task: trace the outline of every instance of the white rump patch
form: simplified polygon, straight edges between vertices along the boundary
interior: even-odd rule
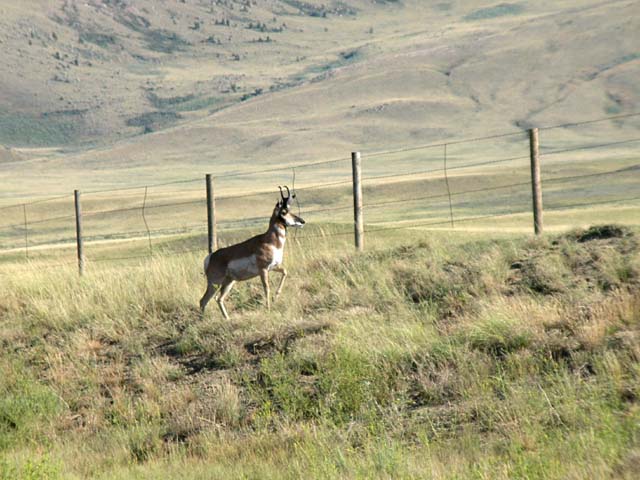
[[[213,254],[208,254],[210,255],[207,255],[204,261],[204,268],[205,276],[210,262],[211,256]]]

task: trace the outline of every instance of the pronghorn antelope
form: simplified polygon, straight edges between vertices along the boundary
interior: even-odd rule
[[[282,266],[287,227],[301,227],[306,223],[303,219],[290,212],[293,197],[286,185],[287,194],[286,198],[280,186],[280,198],[273,211],[269,224],[268,230],[264,233],[237,244],[217,250],[205,258],[204,267],[207,283],[207,289],[200,302],[201,313],[205,310],[206,306],[213,296],[217,294],[216,300],[225,319],[230,319],[223,303],[236,281],[241,281],[260,276],[264,289],[267,309],[270,309],[270,291],[268,277],[269,271],[276,271],[282,275],[276,292],[275,299],[281,293],[287,273],[286,269]],[[216,285],[221,285],[216,292]]]

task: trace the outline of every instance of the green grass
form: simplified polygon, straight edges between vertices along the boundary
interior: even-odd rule
[[[160,97],[152,93],[151,92],[148,96],[154,107],[161,110],[172,110],[176,112],[187,112],[201,110],[215,106],[224,102],[223,98],[215,97],[206,97],[208,96],[196,97],[195,95],[191,94],[183,96],[169,97]]]
[[[174,112],[158,111],[150,112],[131,118],[126,121],[128,126],[144,127],[144,132],[147,133],[161,127],[165,126],[182,117],[180,115]]]
[[[344,246],[289,244],[287,254],[288,278],[284,294],[269,314],[263,310],[259,281],[240,284],[229,298],[230,322],[225,322],[213,307],[201,318],[195,306],[203,288],[199,254],[157,258],[128,265],[90,264],[83,279],[72,269],[40,269],[37,264],[8,266],[0,280],[4,298],[0,306],[2,354],[0,388],[0,473],[3,478],[297,478],[633,478],[639,446],[640,264],[636,233],[625,228],[596,228],[543,239],[505,237],[488,240],[478,236],[413,232],[372,237],[364,254],[346,254]]]
[[[468,21],[485,20],[506,16],[517,15],[521,14],[525,9],[524,5],[509,3],[501,3],[496,5],[476,10],[466,15],[464,19]]]
[[[153,51],[165,53],[172,53],[183,50],[189,46],[189,42],[173,31],[162,29],[154,29],[145,31],[145,40],[149,49]]]
[[[49,116],[38,114],[11,113],[0,109],[0,144],[8,144],[20,147],[27,146],[44,147],[55,146],[70,142],[83,123],[81,115],[78,119],[67,116]]]

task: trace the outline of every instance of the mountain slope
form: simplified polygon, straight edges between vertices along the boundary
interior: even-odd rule
[[[388,2],[317,2],[202,2],[184,1],[152,2],[58,2],[35,15],[19,7],[1,7],[12,27],[3,40],[7,45],[31,41],[38,54],[29,53],[27,46],[3,49],[3,62],[10,67],[3,76],[1,122],[15,127],[3,130],[1,142],[11,145],[83,144],[69,151],[47,156],[36,176],[21,170],[22,195],[37,186],[52,191],[63,177],[82,187],[151,182],[204,173],[266,163],[273,165],[345,155],[352,149],[377,150],[568,121],[575,121],[634,111],[639,107],[637,31],[639,8],[635,2],[464,3]],[[554,140],[557,144],[580,137],[610,139],[637,132],[637,121],[604,125]],[[2,178],[15,179],[17,163],[0,166]],[[26,19],[34,24],[38,41],[27,37]],[[56,32],[57,40],[44,39]],[[132,137],[112,143],[119,136]]]

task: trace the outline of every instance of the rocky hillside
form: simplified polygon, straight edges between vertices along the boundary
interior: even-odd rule
[[[195,111],[203,115],[260,94],[293,86],[332,66],[350,60],[349,47],[373,37],[376,15],[395,16],[403,8],[393,2],[300,2],[296,0],[259,1],[237,0],[181,0],[157,1],[95,0],[87,1],[57,0],[12,3],[0,7],[3,76],[0,80],[0,121],[3,127],[0,142],[18,145],[54,145],[154,131],[192,117]],[[346,36],[344,56],[329,52]],[[367,19],[371,24],[370,32],[357,21]],[[346,23],[354,24],[346,32],[336,33]]]
[[[82,187],[131,183],[143,177],[151,181],[175,180],[177,170],[199,175],[214,168],[223,170],[243,164],[282,163],[344,155],[353,149],[382,150],[437,141],[634,112],[639,109],[640,60],[636,41],[640,18],[637,2],[443,2],[364,0],[266,0],[87,0],[36,0],[29,2],[5,2],[0,9],[0,144],[15,147],[63,147],[63,152],[31,148],[28,157],[47,157],[41,168],[26,173],[13,164],[0,167],[0,175],[12,182],[19,176],[23,197],[34,191],[60,193],[61,180]],[[630,120],[599,125],[544,140],[563,146],[570,142],[603,141],[636,137],[638,125]],[[502,154],[497,145],[494,153],[483,149],[479,155]]]
[[[637,107],[638,51],[633,38],[637,25],[637,5],[626,3],[555,2],[547,4],[468,2],[365,1],[229,0],[139,0],[39,1],[13,2],[0,6],[0,63],[3,71],[0,81],[0,144],[32,146],[74,144],[151,132],[207,115],[251,98],[298,87],[308,82],[328,84],[322,95],[339,125],[365,118],[372,124],[389,117],[401,123],[414,120],[419,131],[427,118],[439,120],[435,131],[445,131],[463,115],[491,111],[503,117],[502,124],[524,124],[572,110],[573,115],[615,113]],[[348,83],[355,82],[361,91],[376,92],[368,101],[353,95]],[[280,96],[267,111],[293,113]],[[338,74],[341,82],[330,81]]]

